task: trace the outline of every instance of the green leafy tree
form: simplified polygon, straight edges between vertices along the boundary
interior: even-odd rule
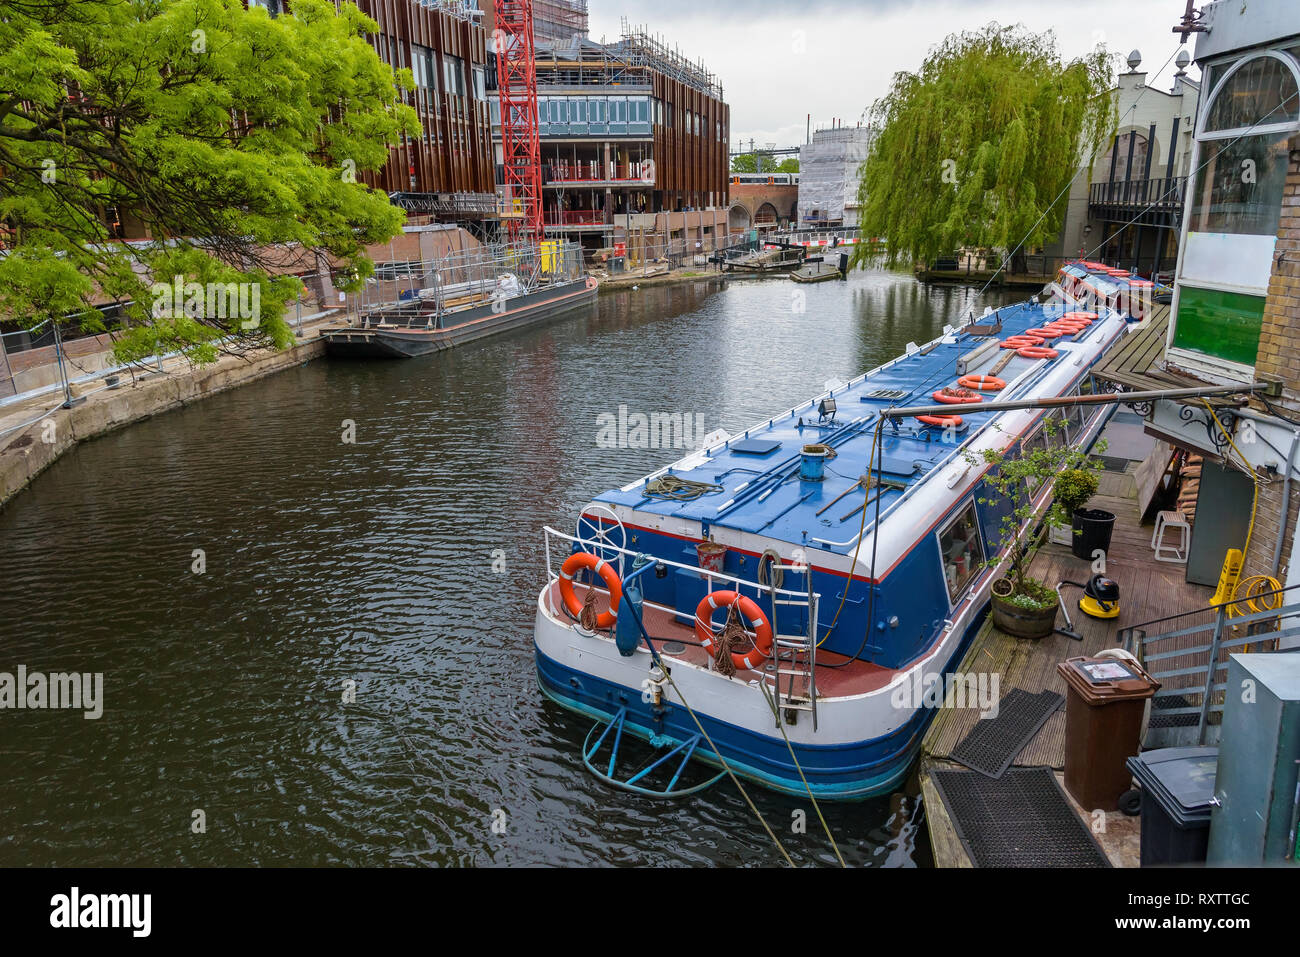
[[[754,173],[759,172],[759,159],[762,164],[762,172],[793,173],[799,173],[799,159],[791,157],[787,158],[778,163],[774,159],[770,154],[755,152],[740,154],[732,158],[731,171],[735,173]]]
[[[889,266],[904,261],[932,261],[960,248],[1025,249],[1038,247],[1060,235],[1070,180],[1108,138],[1114,126],[1112,57],[1101,46],[1085,58],[1064,62],[1057,51],[1055,35],[990,24],[982,31],[950,35],[930,54],[917,73],[897,73],[889,93],[872,107],[871,124],[881,130],[860,170],[859,197],[863,234],[887,237]],[[859,260],[868,252],[859,246]]]
[[[398,234],[405,214],[358,180],[357,173],[381,167],[401,133],[418,133],[416,114],[401,102],[399,86],[414,85],[408,70],[396,79],[364,39],[378,27],[349,2],[294,0],[292,14],[272,18],[262,9],[245,10],[240,0],[5,0],[0,31],[0,315],[28,324],[78,313],[85,331],[102,331],[103,323],[90,305],[104,297],[129,304],[114,347],[121,362],[179,348],[196,361],[213,360],[224,342],[233,348],[291,342],[283,311],[301,287],[294,278],[272,278],[272,268],[295,251],[332,255],[357,287],[373,270],[364,248]],[[261,309],[255,321],[190,309],[159,316],[150,288],[177,276],[191,283],[257,283]],[[144,228],[155,241],[129,244],[113,241],[107,224],[113,216]]]

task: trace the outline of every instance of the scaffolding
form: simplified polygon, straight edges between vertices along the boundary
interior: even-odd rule
[[[706,68],[702,60],[690,60],[675,46],[671,48],[657,35],[652,35],[644,26],[631,26],[626,18],[621,19],[621,38],[617,44],[612,45],[616,54],[634,66],[646,66],[697,91],[719,100],[723,100],[723,88],[718,78]]]
[[[543,85],[573,86],[608,85],[651,87],[650,71],[654,71],[718,100],[723,100],[723,86],[701,61],[693,61],[641,28],[631,28],[624,18],[621,39],[614,43],[596,42],[581,34],[543,41],[538,33],[538,69],[546,72],[538,80]]]
[[[798,208],[803,225],[855,225],[860,165],[866,157],[875,135],[874,129],[864,127],[837,127],[815,131],[810,143],[801,148]]]
[[[588,27],[589,21],[587,0],[534,0],[533,9],[533,23],[535,42],[561,43],[588,36]]]

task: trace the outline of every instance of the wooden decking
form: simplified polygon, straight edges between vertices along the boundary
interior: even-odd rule
[[[1153,307],[1150,315],[1139,328],[1130,332],[1113,352],[1093,370],[1093,374],[1100,379],[1132,391],[1153,391],[1165,389],[1192,388],[1207,385],[1205,381],[1163,367],[1170,316],[1170,305],[1158,304]],[[1227,397],[1210,397],[1205,400],[1215,406],[1243,404],[1243,398],[1231,396]]]
[[[1057,633],[1038,642],[1014,638],[996,629],[989,619],[974,640],[958,671],[999,675],[999,695],[1017,687],[1033,693],[1047,688],[1065,694],[1066,687],[1055,671],[1059,661],[1116,646],[1118,628],[1186,611],[1208,603],[1212,589],[1186,583],[1184,565],[1155,562],[1150,544],[1151,525],[1142,526],[1134,477],[1139,463],[1132,462],[1123,473],[1102,472],[1100,489],[1089,505],[1113,512],[1117,518],[1104,572],[1121,584],[1121,612],[1118,618],[1106,621],[1089,618],[1076,610],[1080,589],[1063,589],[1075,630],[1084,636],[1082,643]],[[977,709],[940,708],[923,741],[920,776],[936,865],[943,867],[972,866],[929,779],[932,769],[958,766],[947,758],[979,719]],[[1061,772],[1065,755],[1065,711],[1056,712],[1013,762],[1021,766],[1049,766]],[[1050,583],[1066,580],[1082,583],[1093,573],[1089,562],[1074,557],[1068,546],[1048,544],[1033,559],[1031,574]],[[1137,866],[1137,820],[1117,813],[1107,815],[1106,831],[1096,835],[1116,866]],[[1088,826],[1093,826],[1092,816],[1079,810]],[[1063,617],[1058,615],[1058,625],[1065,626]]]

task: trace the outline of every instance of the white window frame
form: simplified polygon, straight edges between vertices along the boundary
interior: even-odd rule
[[[1210,93],[1202,92],[1204,106],[1198,105],[1182,219],[1175,276],[1179,276],[1170,305],[1170,316],[1165,353],[1177,366],[1206,375],[1213,381],[1225,380],[1245,382],[1254,380],[1255,367],[1174,346],[1183,283],[1181,279],[1191,221],[1192,205],[1195,199],[1195,187],[1201,164],[1202,143],[1248,135],[1279,135],[1300,129],[1300,119],[1292,118],[1284,122],[1207,132],[1204,128],[1206,120],[1225,83],[1241,68],[1257,60],[1270,57],[1281,61],[1291,72],[1300,91],[1300,62],[1284,48],[1276,47],[1247,53],[1236,58],[1228,57],[1206,64],[1204,70],[1220,69],[1231,62],[1222,76],[1218,77]],[[1216,290],[1220,287],[1193,282],[1194,287]],[[1238,292],[1242,290],[1225,289],[1229,292]]]
[[[975,531],[981,554],[981,563],[989,560],[988,548],[984,540],[978,508],[974,496],[967,498],[950,520],[939,527],[934,534],[940,561],[940,572],[946,592],[950,596],[949,610],[954,609],[973,587],[977,576],[973,568],[961,592],[954,596],[950,593],[946,573],[947,562],[944,555],[942,541],[943,535],[963,518],[968,510],[973,513]]]

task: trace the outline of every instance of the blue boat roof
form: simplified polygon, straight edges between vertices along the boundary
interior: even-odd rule
[[[799,544],[818,538],[834,541],[856,538],[863,519],[857,508],[864,496],[848,494],[867,470],[880,411],[892,407],[934,405],[933,392],[956,385],[956,362],[987,341],[996,321],[1003,327],[991,337],[1001,339],[1033,329],[1060,317],[1062,306],[1029,302],[1003,308],[862,376],[828,394],[838,406],[832,420],[819,419],[820,396],[705,451],[690,454],[672,466],[623,489],[603,493],[596,501],[627,507],[643,513],[677,517]],[[981,412],[978,403],[952,406],[964,423],[956,434],[908,418],[886,423],[882,431],[881,482],[885,488],[881,511],[955,455],[965,439],[998,412]],[[996,374],[1019,392],[1068,356],[1065,352],[1047,361],[1016,355]],[[646,495],[646,481],[669,476],[714,487],[688,502]],[[825,462],[824,481],[800,481],[801,448],[810,444],[828,444],[837,454]],[[967,369],[966,374],[983,374],[1006,353],[1000,348],[991,348]],[[853,545],[833,546],[815,546],[847,554]],[[1014,380],[1038,367],[1019,387]]]

